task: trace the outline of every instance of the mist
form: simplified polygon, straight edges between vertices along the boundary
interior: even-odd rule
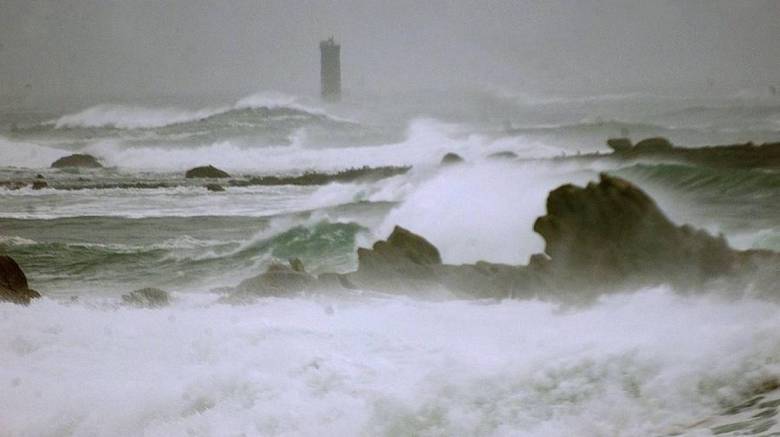
[[[0,107],[37,107],[96,104],[101,102],[224,101],[262,90],[275,90],[301,95],[316,95],[319,84],[319,41],[332,35],[342,44],[344,86],[347,96],[410,93],[420,90],[482,90],[528,94],[591,94],[645,91],[694,93],[713,83],[719,89],[762,87],[780,82],[780,9],[776,1],[656,1],[652,2],[603,0],[573,1],[470,1],[448,2],[308,1],[302,2],[237,0],[228,3],[200,0],[143,1],[51,0],[3,0],[0,6]]]

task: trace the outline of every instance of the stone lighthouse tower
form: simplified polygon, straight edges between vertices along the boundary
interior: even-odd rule
[[[341,97],[341,79],[340,56],[340,45],[335,42],[333,36],[330,39],[320,42],[321,60],[321,95],[323,99],[330,101],[338,101]]]

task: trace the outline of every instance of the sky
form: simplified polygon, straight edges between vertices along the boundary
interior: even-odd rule
[[[780,85],[780,0],[605,0],[365,1],[159,0],[0,0],[0,98],[7,103],[38,105],[57,102],[139,101],[191,96],[216,99],[231,98],[269,89],[302,95],[317,94],[319,85],[319,41],[333,35],[342,45],[343,87],[352,94],[395,93],[429,89],[487,89],[532,94],[596,94],[696,87],[709,81],[724,87]]]

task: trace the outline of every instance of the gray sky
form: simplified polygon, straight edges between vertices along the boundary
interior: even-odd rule
[[[32,104],[60,101],[83,102],[111,99],[143,100],[155,96],[211,96],[228,98],[268,89],[311,95],[319,89],[318,41],[333,34],[342,44],[344,84],[352,93],[392,92],[404,89],[493,88],[529,93],[601,93],[692,86],[710,79],[725,86],[747,86],[780,83],[780,0],[636,0],[356,1],[166,0],[0,0],[0,96],[8,102],[12,98]]]

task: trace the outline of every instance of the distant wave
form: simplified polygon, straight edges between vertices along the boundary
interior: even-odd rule
[[[276,259],[283,261],[293,257],[301,258],[310,270],[347,270],[354,267],[357,234],[365,229],[357,224],[280,218],[271,221],[269,226],[247,241],[232,241],[202,240],[185,235],[155,244],[145,245],[65,243],[61,242],[41,242],[15,236],[0,236],[0,250],[12,256],[25,266],[34,278],[47,289],[55,290],[60,278],[77,276],[80,283],[116,283],[140,281],[139,286],[146,281],[154,282],[175,281],[196,283],[217,271],[235,275],[233,282],[237,283],[243,276],[262,273],[264,265]]]
[[[694,166],[678,164],[662,164],[654,165],[641,164],[622,169],[617,173],[623,173],[638,177],[645,181],[658,183],[673,188],[678,192],[705,195],[710,195],[717,198],[723,198],[749,200],[759,200],[780,199],[780,172],[774,172],[761,170],[712,168],[704,166]]]
[[[313,105],[303,103],[303,98],[275,92],[263,92],[244,97],[233,105],[205,108],[194,110],[172,107],[157,108],[153,107],[120,105],[121,104],[100,104],[75,113],[62,116],[47,123],[57,129],[70,128],[103,128],[126,129],[151,129],[204,120],[217,115],[229,113],[233,111],[252,108],[289,109],[304,114],[320,116],[328,116],[324,110]]]

